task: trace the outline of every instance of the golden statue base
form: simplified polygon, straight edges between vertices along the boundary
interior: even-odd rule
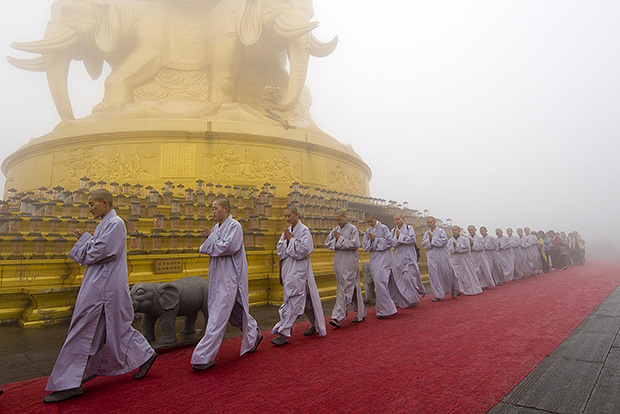
[[[167,181],[193,188],[197,179],[217,183],[224,182],[242,186],[262,186],[266,181],[278,187],[278,197],[287,194],[289,185],[296,181],[306,186],[368,197],[371,170],[352,149],[317,129],[286,127],[276,123],[243,122],[238,120],[170,119],[114,119],[59,124],[54,132],[32,140],[6,159],[2,165],[2,171],[7,178],[5,189],[13,187],[23,191],[59,185],[70,191],[79,188],[80,178],[86,177],[96,182],[138,183],[145,187],[151,186],[159,191]]]

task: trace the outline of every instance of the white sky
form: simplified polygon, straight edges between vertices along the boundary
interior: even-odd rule
[[[312,114],[319,127],[343,143],[350,143],[372,169],[371,194],[377,197],[409,202],[411,206],[464,226],[513,227],[529,226],[536,229],[579,230],[589,242],[602,237],[620,241],[620,23],[620,2],[616,0],[452,0],[387,0],[314,0],[315,18],[322,24],[314,33],[323,41],[339,35],[339,46],[330,57],[311,60],[308,82],[313,95]],[[32,138],[51,131],[59,120],[47,88],[44,74],[21,71],[0,61],[1,160]],[[0,47],[4,55],[27,56],[9,48],[9,42],[35,40],[43,36],[52,0],[2,1],[0,20]],[[74,62],[70,75],[70,91],[76,116],[85,116],[101,98],[103,81],[91,82],[80,62]]]

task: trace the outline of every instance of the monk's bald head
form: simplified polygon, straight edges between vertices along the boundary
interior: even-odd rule
[[[100,202],[105,200],[107,204],[111,207],[113,206],[113,197],[111,193],[107,190],[105,189],[98,189],[93,191],[89,194],[89,198],[93,200],[98,201]]]

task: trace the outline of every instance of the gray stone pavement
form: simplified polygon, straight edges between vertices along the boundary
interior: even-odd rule
[[[546,358],[522,381],[491,410],[488,414],[523,414],[546,413],[569,414],[620,414],[620,287],[618,287],[604,302],[575,329],[567,339]]]

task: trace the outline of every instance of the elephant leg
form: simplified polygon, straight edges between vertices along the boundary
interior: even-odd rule
[[[177,342],[175,329],[176,313],[166,313],[160,316],[160,324],[162,335],[157,342],[158,345],[162,345],[173,344]]]
[[[147,340],[147,341],[152,342],[156,339],[154,331],[154,327],[157,317],[147,314],[143,314],[142,321],[141,320],[142,333]]]
[[[119,109],[128,104],[134,102],[134,89],[149,82],[157,76],[161,70],[161,52],[152,47],[136,47],[125,60],[112,71],[105,81],[105,92],[102,102],[94,108],[93,112],[103,111],[109,109]]]
[[[180,335],[185,339],[193,339],[195,335],[196,331],[195,326],[198,314],[198,312],[190,315],[185,315],[185,322],[183,330],[180,331]]]

